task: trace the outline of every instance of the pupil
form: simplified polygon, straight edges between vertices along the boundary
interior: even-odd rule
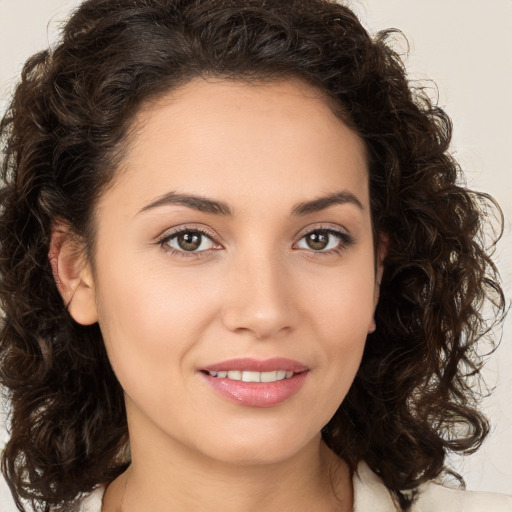
[[[198,249],[201,244],[201,234],[190,233],[185,233],[178,235],[178,243],[181,249],[188,251],[192,251]]]
[[[324,231],[317,231],[308,235],[307,240],[309,247],[315,250],[320,250],[325,248],[328,244],[328,232]]]

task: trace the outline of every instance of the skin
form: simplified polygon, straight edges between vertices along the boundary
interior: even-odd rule
[[[269,511],[352,510],[352,488],[349,468],[322,443],[320,432],[342,402],[360,364],[367,333],[372,331],[385,249],[378,249],[376,265],[370,213],[367,160],[363,141],[334,115],[320,92],[296,79],[257,85],[218,80],[196,79],[143,108],[137,117],[122,169],[98,202],[95,221],[97,227],[94,262],[84,262],[58,229],[54,237],[53,258],[61,292],[68,300],[70,312],[79,323],[100,323],[111,364],[125,392],[132,458],[132,466],[106,489],[103,511]],[[200,370],[209,364],[238,357],[266,358],[285,357],[305,363],[310,371],[300,392],[278,405],[266,408],[250,407],[229,401],[206,384]],[[233,213],[229,216],[199,211],[181,204],[153,204],[170,192],[196,195],[225,203]],[[210,233],[199,250],[181,258],[168,249],[180,250],[176,240],[162,242],[162,237],[176,228],[200,228]],[[342,191],[355,199],[301,215],[292,215],[295,205]],[[351,238],[329,235],[329,243],[337,252],[310,247],[305,230],[336,229]]]

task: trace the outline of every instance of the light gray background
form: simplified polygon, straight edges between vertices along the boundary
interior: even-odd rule
[[[410,76],[416,79],[433,78],[438,85],[440,102],[452,117],[455,128],[452,150],[465,169],[469,185],[491,194],[500,202],[506,217],[505,235],[499,246],[497,260],[509,300],[512,294],[512,0],[375,0],[354,0],[350,3],[372,32],[389,27],[399,27],[409,39],[410,55],[407,61]],[[512,494],[512,313],[505,324],[502,344],[489,361],[485,373],[488,384],[496,387],[492,397],[485,400],[484,406],[493,424],[492,434],[479,452],[463,460],[453,458],[453,463],[465,478],[469,489],[497,491]],[[80,1],[76,0],[0,0],[0,112],[4,107],[25,59],[55,39],[59,24]],[[16,512],[7,488],[0,478],[0,511]],[[0,439],[6,441],[5,431],[0,426]]]

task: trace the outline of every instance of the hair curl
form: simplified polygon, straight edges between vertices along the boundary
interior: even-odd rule
[[[393,31],[380,32],[373,40],[348,8],[330,0],[88,0],[81,5],[63,28],[61,42],[29,59],[0,128],[3,152],[0,224],[0,304],[4,312],[0,333],[0,375],[12,405],[10,420],[11,437],[3,454],[2,468],[20,511],[26,499],[39,510],[62,506],[101,482],[110,482],[128,466],[120,454],[128,439],[123,394],[108,361],[98,326],[82,327],[72,320],[56,288],[48,256],[52,225],[57,218],[69,224],[75,233],[90,242],[95,238],[91,221],[96,201],[111,180],[133,117],[145,102],[200,75],[251,81],[272,80],[296,75],[325,92],[339,108],[341,118],[364,139],[370,158],[370,193],[375,234],[386,233],[389,244],[376,319],[378,329],[368,337],[362,364],[348,395],[322,433],[327,444],[353,467],[363,458],[397,496],[404,510],[411,504],[410,490],[444,471],[446,451],[470,452],[478,448],[488,431],[487,420],[475,409],[476,399],[469,383],[482,365],[475,345],[490,329],[481,307],[490,301],[499,317],[504,308],[503,293],[483,235],[490,211],[501,213],[490,197],[464,188],[459,167],[448,152],[451,133],[450,119],[424,93],[409,84],[402,62],[388,41]]]

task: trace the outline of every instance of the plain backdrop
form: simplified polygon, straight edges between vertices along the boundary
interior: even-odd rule
[[[410,47],[407,62],[410,77],[414,79],[434,79],[437,89],[430,83],[432,94],[439,96],[439,104],[445,108],[453,120],[455,128],[452,151],[465,170],[469,185],[493,195],[502,206],[506,221],[504,236],[498,247],[496,257],[509,303],[512,293],[512,0],[372,0],[353,0],[349,3],[372,33],[384,28],[395,27],[401,29],[408,39]],[[492,433],[479,452],[464,459],[453,458],[452,463],[463,475],[469,489],[512,493],[512,313],[505,322],[501,344],[486,366],[485,375],[488,384],[495,388],[491,397],[485,400],[483,405],[492,422]],[[0,0],[0,112],[4,108],[24,62],[28,56],[45,47],[56,38],[59,25],[78,4],[79,0]],[[16,511],[4,481],[0,478],[0,512]],[[0,426],[0,440],[5,443],[6,435],[4,426]],[[407,45],[398,39],[398,47],[407,50]]]

